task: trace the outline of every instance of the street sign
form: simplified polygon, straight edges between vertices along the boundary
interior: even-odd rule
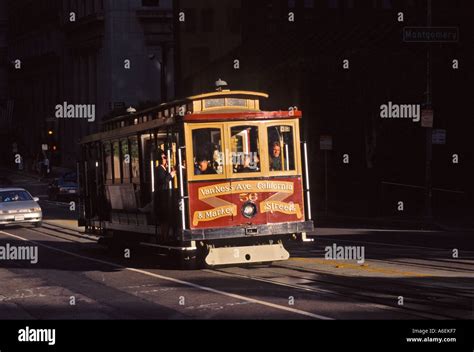
[[[48,149],[48,144],[42,144],[42,149],[43,151],[47,151],[49,148]]]
[[[332,136],[322,135],[320,137],[320,150],[331,150],[333,149]]]
[[[432,132],[432,143],[436,145],[445,145],[446,143],[446,130],[444,129],[434,129]]]
[[[422,127],[431,128],[433,127],[433,110],[431,109],[423,109],[421,112],[421,125]]]
[[[413,42],[438,43],[454,43],[459,41],[459,27],[404,27],[403,32],[403,42]]]

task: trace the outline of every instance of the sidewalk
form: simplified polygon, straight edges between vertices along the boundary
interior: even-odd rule
[[[368,228],[374,228],[379,227],[406,230],[422,230],[445,231],[470,231],[474,232],[474,221],[470,221],[462,218],[463,222],[458,219],[434,219],[430,222],[417,218],[387,217],[356,217],[333,214],[315,216],[315,227],[325,226],[323,227],[349,227],[358,226]]]
[[[85,229],[85,227],[79,227],[78,224],[78,220],[74,219],[69,220],[63,219],[59,220],[44,220],[43,223],[68,229],[82,233],[84,233]]]
[[[47,177],[43,178],[36,172],[32,171],[29,172],[12,168],[4,167],[0,167],[0,171],[3,172],[8,173],[12,173],[20,176],[32,178],[43,181],[51,181],[58,177],[64,173],[68,172],[72,172],[75,171],[68,168],[66,168],[57,166],[53,166],[51,172]]]

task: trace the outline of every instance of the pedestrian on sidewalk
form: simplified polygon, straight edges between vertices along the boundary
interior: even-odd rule
[[[50,161],[47,155],[45,155],[44,163],[45,167],[46,177],[48,177],[50,173],[51,169],[50,168]]]

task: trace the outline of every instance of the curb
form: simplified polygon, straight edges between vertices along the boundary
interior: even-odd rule
[[[86,234],[79,231],[78,230],[68,226],[60,226],[56,224],[50,223],[48,221],[44,221],[43,223],[43,227],[47,229],[58,231],[59,228],[60,229],[72,232],[75,232],[73,233],[66,232],[62,231],[59,231],[69,236],[85,239],[93,241],[98,241],[100,237]]]
[[[427,230],[451,232],[456,232],[465,231],[474,232],[474,228],[472,225],[460,226],[450,226],[439,221],[427,222],[422,221],[384,218],[367,218],[327,216],[327,217],[323,216],[316,219],[315,222],[316,227],[321,226],[340,226],[344,227],[359,226],[363,226],[368,228],[372,228],[376,226],[383,226],[388,228],[410,230]]]
[[[450,232],[460,232],[465,231],[470,232],[474,232],[474,227],[457,227],[443,224],[437,223],[435,224],[440,227],[443,231]]]
[[[43,178],[38,174],[28,173],[14,169],[4,168],[0,168],[0,172],[1,171],[9,173],[12,173],[20,176],[27,177],[35,179],[40,179],[40,181],[49,182],[53,180],[59,176],[64,172],[74,172],[70,170],[68,171],[64,170],[58,174],[56,174],[52,173],[50,177]]]
[[[14,174],[19,176],[28,177],[37,180],[37,179],[41,179],[40,175],[37,175],[19,171],[17,170],[12,169],[0,168],[0,172],[1,171]],[[42,179],[45,181],[49,180],[51,179]]]
[[[340,226],[344,227],[361,226],[368,228],[372,228],[377,226],[381,226],[395,229],[416,230],[446,230],[436,222],[430,223],[414,220],[370,218],[342,217],[332,216],[325,217],[323,216],[315,221],[316,226]]]

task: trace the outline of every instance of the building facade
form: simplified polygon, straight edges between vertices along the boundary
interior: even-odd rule
[[[9,160],[12,161],[13,148],[10,132],[14,103],[12,99],[10,99],[8,88],[8,74],[10,66],[7,55],[7,37],[8,19],[6,9],[6,0],[1,0],[0,3],[0,164],[5,163]]]
[[[34,158],[44,143],[48,144],[56,164],[73,167],[77,159],[78,143],[82,136],[99,130],[102,119],[115,111],[123,112],[129,106],[137,107],[170,99],[174,96],[173,4],[171,0],[72,0],[18,1],[8,1],[9,32],[8,37],[8,57],[10,61],[20,60],[22,67],[10,69],[9,82],[12,97],[15,102],[13,129],[25,155]],[[67,106],[88,106],[95,116],[78,116],[70,117],[58,115],[58,105]]]
[[[426,156],[426,131],[417,124],[405,121],[383,121],[380,117],[380,106],[390,101],[427,107],[427,43],[405,43],[402,34],[405,26],[422,27],[427,25],[427,1],[397,0],[265,0],[259,1],[241,0],[241,44],[193,73],[188,79],[193,84],[199,86],[217,76],[229,82],[231,89],[247,89],[268,92],[271,98],[262,106],[267,110],[284,109],[295,106],[304,111],[303,128],[304,139],[308,141],[315,209],[325,210],[326,174],[328,179],[329,212],[367,215],[417,215],[423,212]],[[434,187],[452,190],[462,190],[464,194],[434,191],[433,201],[440,213],[447,213],[447,204],[453,204],[452,209],[473,209],[465,199],[473,196],[473,187],[468,178],[473,176],[474,157],[465,126],[470,123],[466,115],[470,72],[467,67],[453,70],[452,59],[471,61],[472,53],[473,25],[469,18],[474,5],[462,1],[444,2],[432,1],[432,26],[458,27],[461,39],[453,43],[435,44],[431,46],[431,107],[435,112],[435,128],[447,130],[451,138],[445,146],[433,145],[432,180]],[[330,135],[333,141],[333,149],[328,152],[320,151],[319,140],[320,135]],[[457,152],[465,157],[463,164],[453,165],[449,159]],[[401,214],[394,205],[401,194],[405,201],[405,212]],[[237,69],[233,66],[236,59],[241,63]],[[327,155],[327,172],[324,166]]]
[[[176,23],[179,51],[179,79],[181,83],[180,96],[185,96],[213,89],[214,82],[219,78],[220,72],[216,72],[212,78],[201,74],[211,65],[241,46],[242,42],[242,20],[241,16],[242,10],[242,0],[223,0],[219,1],[213,0],[175,0],[177,19]],[[230,66],[235,65],[231,62]]]

